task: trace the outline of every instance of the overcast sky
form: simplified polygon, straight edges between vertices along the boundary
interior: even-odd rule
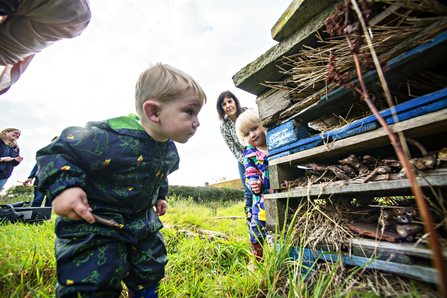
[[[277,43],[271,37],[271,29],[292,0],[143,0],[135,1],[95,0],[91,3],[92,19],[88,27],[79,37],[59,41],[36,55],[20,79],[7,93],[0,96],[0,131],[8,127],[19,128],[22,132],[19,143],[24,160],[17,166],[5,187],[8,188],[27,178],[35,163],[35,153],[68,126],[84,126],[87,121],[101,120],[134,113],[134,87],[139,74],[152,64],[160,62],[172,65],[193,76],[203,88],[208,98],[208,102],[199,114],[200,126],[196,135],[185,144],[176,144],[180,154],[180,169],[168,176],[170,185],[204,186],[205,182],[214,183],[224,177],[230,180],[238,178],[237,162],[225,144],[220,133],[216,109],[216,99],[222,91],[229,90],[236,94],[243,106],[257,108],[254,95],[235,87],[231,78],[242,68],[260,56]]]

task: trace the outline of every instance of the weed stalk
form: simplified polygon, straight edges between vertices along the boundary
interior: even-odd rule
[[[434,265],[437,269],[439,279],[438,288],[443,298],[447,296],[447,276],[442,253],[437,233],[434,227],[432,216],[431,216],[426,199],[417,181],[415,173],[403,148],[407,145],[403,137],[399,140],[387,124],[370,98],[366,85],[363,79],[358,53],[360,47],[361,31],[363,33],[368,43],[375,67],[379,75],[385,95],[390,106],[393,111],[393,106],[389,90],[386,83],[381,66],[376,54],[369,36],[366,22],[356,0],[345,0],[345,21],[343,26],[339,23],[326,23],[327,26],[334,26],[327,30],[331,32],[340,32],[340,28],[342,28],[354,59],[361,90],[353,86],[349,86],[361,94],[361,98],[365,101],[370,109],[378,120],[381,126],[385,129],[398,158],[404,168],[406,176],[409,180],[412,192],[414,195],[426,229],[431,237],[429,243],[434,255]],[[358,23],[350,22],[349,18],[350,14],[350,3],[357,14],[362,31],[360,30]],[[355,46],[350,39],[350,34],[353,30],[358,34]],[[340,85],[346,85],[346,81],[339,80]],[[343,79],[336,72],[335,74],[336,79]],[[366,8],[366,5],[361,8]],[[396,120],[398,118],[394,115]]]

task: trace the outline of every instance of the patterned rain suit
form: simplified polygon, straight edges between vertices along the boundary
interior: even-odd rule
[[[253,193],[253,204],[252,211],[254,219],[262,221],[266,221],[265,213],[264,198],[264,194],[273,193],[275,192],[270,189],[270,185],[268,167],[268,155],[260,151],[256,148],[252,146],[248,146],[244,148],[244,153],[245,161],[244,160],[245,168],[245,182],[247,186],[251,189],[250,182],[254,180],[261,180],[261,191],[258,195]]]
[[[153,208],[158,199],[165,199],[168,188],[167,175],[178,169],[179,157],[174,141],[158,142],[151,138],[137,122],[135,118],[125,116],[98,122],[90,122],[84,127],[70,127],[64,130],[59,138],[37,152],[39,187],[40,191],[52,199],[65,189],[72,187],[80,187],[86,192],[88,201],[93,213],[107,219],[112,219],[118,223],[118,227],[111,227],[97,222],[90,224],[83,220],[77,221],[57,216],[55,231],[57,236],[55,250],[57,264],[58,284],[56,290],[56,297],[78,297],[76,293],[81,291],[82,297],[120,297],[122,279],[131,291],[145,290],[155,286],[164,277],[164,268],[168,260],[163,239],[159,231],[163,226]]]

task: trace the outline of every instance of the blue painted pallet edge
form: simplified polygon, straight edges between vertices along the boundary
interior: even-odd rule
[[[301,249],[303,257],[302,256],[302,261],[306,267],[311,267],[313,262],[317,259],[335,262],[341,257],[343,259],[343,263],[347,265],[360,266],[364,266],[369,269],[373,269],[382,270],[399,274],[410,276],[414,278],[420,279],[430,283],[438,283],[439,279],[434,268],[417,265],[408,265],[389,261],[375,260],[368,258],[345,254],[338,254],[334,252],[330,252],[319,250],[313,250],[305,248]],[[289,256],[295,261],[300,259],[300,250],[292,247],[290,251]],[[277,252],[280,247],[279,243],[276,247]]]
[[[310,136],[310,134],[307,128],[301,125],[296,126],[293,120],[291,120],[279,126],[272,129],[267,132],[267,140],[268,150],[272,150],[283,146],[296,141],[306,138]]]
[[[326,132],[320,135],[315,136],[297,141],[269,151],[270,160],[271,160],[305,150],[318,146],[324,139],[327,141],[332,141],[356,135],[379,128],[380,126],[375,115],[373,115],[357,120],[350,124],[343,127]],[[394,107],[400,122],[414,117],[419,116],[445,108],[447,108],[447,88],[407,101]],[[386,110],[381,112],[382,117],[384,117],[388,124],[393,124],[394,120],[391,109]],[[314,142],[319,139],[321,142]],[[312,143],[312,146],[307,145]]]

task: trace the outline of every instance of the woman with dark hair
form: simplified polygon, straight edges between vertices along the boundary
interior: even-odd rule
[[[245,207],[246,220],[248,225],[250,224],[252,215],[251,211],[252,207],[252,193],[245,184],[245,177],[244,179],[245,170],[243,153],[244,147],[240,142],[237,135],[235,127],[235,123],[239,115],[248,108],[242,108],[238,99],[231,91],[224,91],[219,95],[216,106],[220,122],[221,120],[220,130],[226,144],[238,162],[238,169],[241,181],[244,187]]]
[[[1,141],[0,142],[0,190],[2,189],[11,175],[14,167],[18,165],[23,159],[19,154],[19,147],[17,141],[21,134],[21,130],[13,128],[8,128],[3,130],[0,134]]]

